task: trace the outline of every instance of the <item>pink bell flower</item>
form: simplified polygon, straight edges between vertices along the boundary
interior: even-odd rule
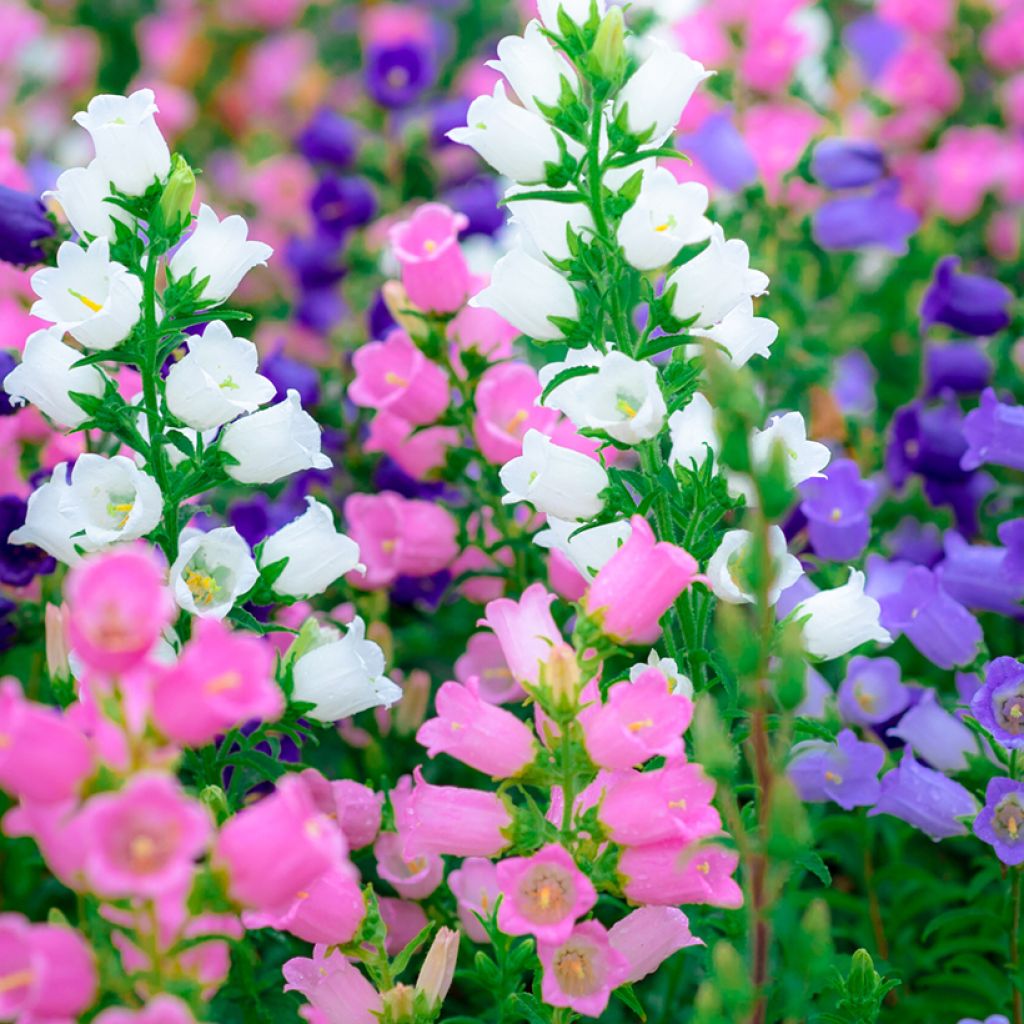
[[[402,284],[411,302],[421,310],[443,313],[454,313],[464,305],[469,297],[471,280],[468,266],[458,243],[458,234],[468,226],[468,218],[439,203],[427,203],[420,206],[408,220],[397,223],[389,231],[389,241],[401,267]]]
[[[458,915],[467,935],[475,942],[484,943],[490,940],[479,918],[490,919],[500,893],[496,864],[484,858],[471,857],[464,860],[459,868],[450,872],[446,883],[456,898]]]
[[[498,363],[487,369],[480,378],[475,394],[476,413],[473,423],[473,433],[480,451],[492,464],[501,465],[521,455],[523,438],[527,430],[535,429],[549,436],[559,418],[558,411],[535,404],[541,393],[541,385],[536,371],[525,362]]]
[[[379,410],[372,419],[363,446],[366,452],[386,454],[407,474],[418,480],[425,480],[435,476],[444,467],[448,451],[459,443],[459,433],[455,428],[439,426],[430,427],[413,432],[414,428],[411,423],[387,410]]]
[[[537,954],[543,967],[542,994],[543,1001],[550,1006],[571,1008],[583,1016],[600,1017],[607,1007],[611,992],[621,984],[630,967],[624,955],[611,944],[608,931],[598,921],[590,920],[578,925],[564,941],[557,943],[537,942]]]
[[[370,845],[380,831],[384,795],[352,780],[327,780],[317,769],[309,768],[297,775],[306,785],[317,810],[337,823],[350,849],[357,850]]]
[[[298,991],[308,1000],[311,1007],[320,1013],[327,1024],[378,1024],[383,1008],[379,994],[356,966],[337,949],[327,955],[324,946],[316,946],[312,958],[296,957],[284,963],[282,972],[286,981],[285,991]]]
[[[435,854],[407,858],[404,854],[402,836],[393,832],[381,832],[374,845],[378,875],[388,883],[405,899],[414,900],[424,899],[435,891],[444,878],[444,863],[441,857]]]
[[[419,903],[397,898],[385,897],[378,900],[379,910],[387,930],[385,950],[389,956],[395,956],[402,950],[427,926],[428,922],[425,911]]]
[[[467,683],[470,678],[476,677],[480,697],[490,703],[497,704],[520,700],[527,694],[514,678],[506,662],[500,641],[493,632],[481,632],[472,635],[467,643],[465,653],[457,659],[454,666],[456,678],[459,682]]]
[[[609,928],[609,939],[612,946],[625,957],[628,964],[627,973],[619,984],[632,984],[652,973],[670,956],[682,948],[704,944],[702,940],[692,935],[686,915],[676,907],[647,906],[638,908]]]
[[[33,839],[45,859],[48,869],[59,879],[71,888],[84,888],[82,873],[85,857],[85,845],[75,799],[60,803],[41,803],[24,800],[5,814],[2,821],[4,835],[12,838],[25,837]]]
[[[520,336],[520,332],[497,313],[487,308],[466,306],[448,323],[447,334],[451,341],[450,360],[453,368],[458,376],[465,378],[466,373],[462,360],[462,352],[473,352],[491,362],[511,358],[514,352],[513,342]],[[472,286],[474,292],[486,287],[486,281]]]
[[[194,1024],[195,1019],[187,1005],[173,995],[160,994],[150,1001],[140,1010],[132,1010],[120,1008],[111,1008],[104,1011],[95,1019],[95,1024]]]
[[[491,602],[485,607],[485,616],[477,624],[489,627],[497,637],[512,677],[518,682],[533,685],[538,685],[542,665],[547,662],[554,648],[564,645],[563,637],[550,613],[550,607],[556,598],[540,584],[531,584],[518,601],[508,598],[501,598]]]
[[[743,893],[732,877],[738,863],[738,854],[716,845],[695,845],[673,839],[643,846],[625,848],[620,858],[617,870],[623,881],[623,891],[627,898],[635,902],[655,905],[704,904],[734,909],[743,904]]]

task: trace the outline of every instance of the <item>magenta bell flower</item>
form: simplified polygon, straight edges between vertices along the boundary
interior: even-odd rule
[[[326,946],[316,946],[312,958],[296,957],[285,962],[282,969],[286,982],[285,991],[298,991],[308,1000],[317,1021],[324,1021],[330,1024],[378,1024],[383,1010],[380,995],[355,965],[337,949],[326,955]]]
[[[628,899],[640,903],[663,906],[679,904],[703,904],[736,909],[743,904],[743,892],[731,876],[738,866],[738,854],[719,846],[694,844],[672,840],[624,849],[619,859],[618,873],[623,882],[623,890]]]
[[[486,604],[485,615],[477,624],[489,627],[498,639],[505,661],[513,679],[518,683],[538,685],[542,665],[546,664],[555,648],[566,646],[562,635],[550,613],[550,607],[556,598],[537,582],[526,589],[518,601],[507,598],[500,598]]]
[[[1007,778],[992,778],[986,788],[985,804],[974,821],[973,830],[979,838],[993,846],[998,857],[1005,865],[1016,866],[1024,862],[1024,783]]]
[[[542,998],[548,1006],[567,1007],[586,1017],[600,1017],[607,1007],[612,990],[621,985],[629,970],[629,963],[624,955],[611,945],[608,931],[597,920],[589,920],[578,925],[565,940],[553,943],[538,941],[537,954],[543,967]]]
[[[458,243],[458,236],[468,225],[468,218],[439,203],[428,203],[420,205],[409,220],[399,222],[390,229],[389,240],[401,267],[402,284],[412,304],[421,310],[442,313],[454,313],[465,304],[470,295],[471,278],[468,266]]]
[[[490,919],[500,893],[497,876],[497,868],[493,862],[483,858],[471,857],[463,860],[461,866],[449,874],[447,882],[449,888],[456,898],[459,918],[467,935],[475,942],[482,943],[489,941],[485,929],[478,918]]]

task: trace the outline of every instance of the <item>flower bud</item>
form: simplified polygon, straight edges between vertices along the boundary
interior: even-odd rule
[[[68,683],[72,678],[69,663],[69,644],[67,626],[67,610],[63,605],[47,604],[45,608],[45,647],[47,668],[50,679],[55,683]]]
[[[411,301],[402,283],[397,280],[389,280],[382,285],[381,294],[388,312],[398,325],[413,338],[423,331],[423,321],[418,317],[410,315],[406,312],[412,307]]]
[[[384,1011],[382,1019],[387,1024],[412,1024],[416,1017],[415,1002],[415,989],[411,986],[404,984],[399,984],[381,995]]]
[[[601,76],[609,80],[613,84],[617,83],[621,77],[625,65],[626,55],[624,41],[625,28],[621,7],[612,7],[601,21],[591,53],[591,65]]]
[[[429,1012],[436,1012],[446,997],[451,985],[458,957],[460,934],[456,929],[440,928],[427,954],[416,982],[416,992],[424,996],[427,1002]]]
[[[176,153],[172,158],[170,175],[159,200],[159,208],[165,225],[171,229],[183,227],[188,220],[196,189],[196,180],[194,172],[186,160]]]
[[[403,685],[403,699],[398,703],[395,715],[395,725],[399,735],[411,735],[425,720],[430,700],[431,680],[428,673],[420,669],[410,671]],[[371,636],[375,633],[372,625],[370,631]]]
[[[581,675],[575,651],[565,643],[553,646],[550,655],[541,670],[541,688],[553,709],[557,712],[573,713],[577,707],[581,683]]]

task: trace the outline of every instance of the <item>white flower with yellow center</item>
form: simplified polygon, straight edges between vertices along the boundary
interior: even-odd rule
[[[258,578],[258,570],[247,543],[233,527],[221,527],[205,533],[190,529],[183,532],[178,556],[170,570],[170,581],[175,600],[182,609],[200,617],[222,619],[230,612],[237,599],[250,590]]]
[[[781,449],[788,482],[794,487],[812,477],[821,477],[827,475],[822,472],[829,464],[831,453],[825,445],[808,439],[803,416],[798,412],[790,412],[783,415],[772,417],[764,430],[755,430],[751,439],[751,449],[753,461],[756,467],[763,471],[769,466],[776,447]]]
[[[750,556],[753,536],[749,530],[738,529],[725,532],[718,548],[709,561],[707,573],[711,588],[719,599],[735,604],[754,603],[755,597],[744,588],[744,563]],[[771,563],[771,578],[767,601],[772,605],[777,602],[782,592],[794,583],[804,572],[798,559],[789,553],[785,536],[780,527],[774,525],[769,527],[768,544],[768,557]]]
[[[61,497],[61,511],[71,520],[77,523],[85,541],[81,546],[96,549],[117,543],[141,538],[153,530],[159,523],[162,511],[162,496],[157,481],[138,468],[133,460],[125,456],[105,457],[87,452],[77,458],[71,473],[70,484]]]

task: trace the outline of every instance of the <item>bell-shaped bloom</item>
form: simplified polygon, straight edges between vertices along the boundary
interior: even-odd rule
[[[494,857],[509,845],[513,819],[503,799],[493,792],[450,786],[438,786],[425,782],[418,766],[414,772],[415,783],[400,812],[396,814],[396,823],[404,841],[404,854],[408,857],[433,854],[450,855],[461,857]]]
[[[897,254],[905,254],[908,248],[907,239],[920,226],[920,217],[915,211],[900,201],[900,184],[893,179],[881,183],[869,193],[841,196],[825,202],[815,211],[812,221],[812,236],[817,245],[828,251],[853,251],[863,249],[885,249]]]
[[[374,848],[378,875],[387,882],[405,899],[414,900],[424,899],[436,890],[444,878],[444,859],[436,854],[422,855],[409,859],[404,856],[402,836],[393,832],[382,832],[375,841]]]
[[[509,778],[517,775],[533,762],[538,749],[532,730],[515,715],[481,699],[475,678],[465,685],[453,682],[444,683],[436,695],[437,717],[426,721],[417,732],[417,741],[427,749],[428,756],[433,757],[443,752],[476,769],[496,778]]]
[[[548,517],[545,529],[535,534],[534,541],[537,545],[562,554],[584,581],[591,581],[599,570],[604,566],[630,536],[632,529],[628,521],[608,523],[582,529],[578,523],[569,522],[552,517]]]
[[[418,481],[426,481],[434,479],[445,465],[449,450],[461,444],[459,431],[454,428],[439,426],[417,429],[399,416],[386,411],[378,411],[371,421],[363,446],[365,451],[385,454],[407,475]]]
[[[686,915],[679,908],[651,906],[637,908],[609,928],[609,939],[611,946],[624,956],[628,964],[627,973],[619,984],[633,984],[657,970],[665,960],[680,949],[703,944],[702,940],[692,935]]]
[[[615,114],[625,125],[628,131],[642,140],[659,143],[677,126],[684,109],[699,84],[711,74],[697,61],[661,42],[654,42],[646,58],[628,79],[615,98]]]
[[[499,41],[497,47],[498,60],[487,61],[487,65],[502,74],[523,105],[539,114],[544,115],[543,107],[557,107],[564,94],[578,96],[580,87],[577,75],[572,66],[559,51],[554,48],[545,36],[538,21],[532,19],[526,26],[523,36],[506,36]]]
[[[59,804],[74,797],[85,779],[92,775],[95,765],[92,749],[84,734],[64,715],[49,707],[25,700],[16,680],[8,679],[0,682],[0,789],[20,799],[41,804]]]
[[[597,1018],[603,1015],[613,990],[623,982],[629,970],[629,964],[625,956],[611,944],[608,931],[597,920],[590,920],[577,925],[566,939],[556,942],[538,941],[537,952],[543,971],[541,991],[543,1000],[549,1006],[570,1008],[583,1016]]]
[[[201,335],[189,337],[187,354],[172,366],[166,377],[165,390],[167,406],[176,418],[196,430],[207,430],[224,425],[242,414],[254,411],[274,397],[275,386],[257,372],[258,351],[250,340],[233,336],[224,321],[215,320],[209,323]]]
[[[720,443],[714,425],[714,414],[711,405],[703,394],[695,392],[686,406],[670,415],[668,422],[672,444],[669,462],[692,471],[694,461],[698,468],[703,465],[709,453],[717,453]]]
[[[677,904],[703,904],[735,909],[743,904],[742,890],[732,877],[738,863],[738,855],[734,852],[712,844],[703,845],[667,840],[657,843],[625,848],[620,856],[618,870],[626,897],[635,902],[659,906],[669,906]]]
[[[744,589],[746,582],[743,573],[743,565],[750,555],[753,536],[750,531],[740,529],[727,531],[723,536],[718,548],[708,563],[707,572],[709,586],[720,599],[733,604],[753,603],[756,597]],[[769,527],[768,536],[769,555],[772,563],[772,576],[767,596],[769,604],[776,604],[783,591],[791,587],[804,572],[799,559],[789,553],[785,536],[781,528],[773,525]]]
[[[173,601],[164,581],[163,571],[152,552],[141,546],[133,546],[88,558],[73,570],[68,579],[66,594],[70,611],[67,624],[71,646],[77,656],[90,668],[105,674],[119,674],[131,670],[145,659],[174,615]]]
[[[535,582],[526,589],[518,601],[508,598],[499,598],[488,603],[485,609],[486,615],[477,624],[492,629],[500,645],[504,663],[514,681],[536,686],[539,682],[542,665],[546,664],[555,648],[564,646],[564,639],[550,612],[550,607],[556,598],[540,584]]]
[[[557,33],[561,32],[559,14],[563,15],[576,25],[582,26],[586,24],[595,8],[598,18],[603,18],[606,10],[605,0],[538,0],[537,9],[542,24],[550,31]]]
[[[769,280],[766,274],[749,268],[749,248],[741,239],[726,240],[721,227],[716,224],[711,227],[709,244],[705,249],[673,272],[668,278],[667,287],[674,287],[672,306],[673,315],[682,321],[695,321],[699,327],[709,327],[719,323],[743,300],[763,294],[767,289]]]
[[[979,394],[991,383],[993,372],[993,362],[981,343],[973,341],[929,343],[925,351],[924,373],[926,397],[939,397],[947,388],[959,394]]]
[[[332,512],[325,504],[307,495],[307,511],[272,534],[264,541],[258,557],[259,567],[264,568],[286,558],[287,564],[271,585],[275,593],[292,597],[309,597],[322,593],[336,580],[347,573],[366,569],[359,561],[359,548],[355,541],[336,529]]]
[[[99,1024],[195,1024],[195,1019],[187,1005],[175,996],[161,994],[152,999],[140,1010],[132,1010],[114,1007],[105,1010],[94,1020]]]
[[[588,456],[557,444],[536,429],[529,429],[523,439],[523,454],[505,464],[500,471],[500,480],[507,493],[501,498],[504,505],[528,500],[539,512],[566,520],[588,519],[598,514],[605,505],[600,493],[609,485],[607,473],[601,464]]]
[[[961,459],[960,466],[966,470],[973,470],[984,464],[1002,465],[1018,470],[1024,468],[1024,454],[1021,447],[1024,443],[1024,407],[998,401],[995,393],[990,387],[982,393],[979,406],[966,415],[962,431],[969,447]]]
[[[121,191],[131,195],[142,195],[154,183],[165,181],[170,171],[170,155],[167,144],[156,125],[155,116],[158,110],[152,89],[140,89],[129,96],[99,95],[91,98],[86,111],[74,114],[74,121],[90,133],[96,153],[96,159],[109,181]]]
[[[520,229],[523,244],[529,255],[543,257],[545,262],[570,259],[571,255],[569,236],[584,238],[592,237],[594,227],[592,214],[585,202],[560,202],[544,198],[520,199],[516,197],[524,193],[537,191],[533,187],[513,185],[506,192],[507,208],[511,211],[510,224]]]
[[[273,650],[267,641],[247,633],[233,632],[216,619],[200,618],[193,624],[193,635],[174,664],[159,671],[152,697],[152,717],[162,733],[178,744],[197,747],[212,743],[216,737],[251,720],[274,721],[284,712],[284,697],[273,676]]]
[[[344,840],[338,828],[317,810],[303,781],[295,776],[284,776],[272,794],[245,808],[223,825],[215,844],[214,862],[228,872],[228,890],[232,899],[246,907],[270,913],[283,913],[291,908],[298,896],[341,859],[345,851]]]
[[[458,554],[457,534],[459,526],[446,508],[429,501],[405,498],[390,490],[374,494],[352,494],[345,500],[344,515],[352,539],[357,543],[366,572],[349,580],[354,585],[369,590],[391,585],[398,576],[429,576],[447,567]]]
[[[298,149],[309,162],[315,164],[324,163],[343,170],[351,164],[358,147],[360,130],[355,123],[326,107],[320,107],[306,124],[296,141]]]
[[[712,225],[705,215],[709,198],[707,188],[698,182],[679,182],[667,168],[655,168],[645,172],[637,199],[621,218],[617,237],[627,261],[638,270],[653,270],[670,263],[684,246],[704,241],[711,236]]]
[[[71,396],[71,391],[98,398],[103,394],[106,382],[102,373],[94,366],[75,367],[74,363],[82,358],[82,353],[63,343],[60,330],[50,328],[34,332],[26,340],[20,363],[3,378],[3,390],[18,404],[30,401],[59,426],[75,428],[80,426],[88,417]]]
[[[84,938],[77,931],[62,925],[32,923],[18,913],[0,914],[0,982],[0,1018],[24,1023],[68,1021],[79,1018],[92,1005],[97,989],[97,973],[92,951]]]
[[[576,292],[565,276],[542,260],[536,259],[521,248],[514,248],[499,259],[493,268],[489,285],[471,299],[469,305],[492,310],[524,334],[538,341],[559,340],[565,336],[557,322],[558,318],[574,322],[580,317]]]
[[[67,332],[87,348],[110,350],[126,339],[141,316],[142,283],[121,264],[110,259],[107,238],[97,238],[84,249],[74,242],[63,242],[58,250],[56,267],[44,267],[32,274],[31,285],[39,299],[32,307],[32,315],[54,324],[59,333]]]
[[[609,776],[605,782],[603,796],[598,808],[598,817],[610,840],[620,845],[641,845],[668,839],[699,840],[721,833],[722,824],[718,813],[711,804],[716,787],[699,765],[672,760],[662,768],[644,772],[624,771]]]
[[[683,753],[682,736],[689,724],[693,713],[693,704],[688,698],[670,692],[665,677],[655,669],[649,669],[633,681],[617,683],[610,688],[606,703],[588,706],[579,716],[587,751],[593,763],[610,770],[623,770],[639,765],[656,756],[677,757]]]
[[[38,243],[53,236],[55,229],[42,202],[34,195],[0,184],[0,261],[18,266],[28,266],[45,261],[45,253]]]
[[[1024,862],[1024,783],[1003,777],[990,779],[986,788],[985,801],[973,824],[974,834],[993,847],[1000,861],[1008,866],[1016,866]]]
[[[790,412],[782,415],[771,417],[763,430],[755,430],[751,442],[752,457],[756,467],[763,471],[769,466],[777,445],[785,456],[783,462],[788,480],[791,486],[795,487],[807,479],[824,475],[822,471],[828,466],[831,455],[826,445],[807,439],[806,425],[803,416],[797,412]]]
[[[885,736],[902,740],[920,757],[933,767],[941,771],[952,773],[966,770],[968,766],[968,755],[979,755],[979,748],[975,733],[956,715],[942,707],[934,690],[924,690],[918,701],[905,711],[897,725],[888,729]]]
[[[310,469],[330,469],[332,462],[321,450],[321,430],[315,420],[302,409],[297,390],[289,390],[285,399],[267,408],[247,415],[229,424],[221,435],[220,448],[237,461],[225,466],[225,472],[234,479],[244,484],[265,484],[275,482],[293,473]]]
[[[829,138],[817,143],[812,153],[810,172],[818,183],[829,189],[858,188],[873,184],[885,175],[885,158],[882,149],[873,141],[857,139]]]
[[[464,305],[470,293],[470,271],[458,242],[458,236],[469,224],[464,214],[456,213],[441,203],[425,203],[417,208],[410,219],[393,225],[389,232],[389,240],[394,254],[400,264],[402,284],[411,303],[419,309],[439,313],[454,313]]]
[[[222,619],[229,613],[238,599],[252,588],[260,575],[247,543],[233,527],[220,527],[206,533],[191,529],[183,531],[178,556],[170,569],[169,576],[175,599],[181,608],[196,616]]]
[[[736,306],[725,315],[721,322],[710,327],[697,328],[690,331],[694,336],[708,338],[725,352],[734,367],[745,366],[754,355],[770,358],[771,348],[779,333],[778,325],[769,318],[755,316],[751,297],[743,297]]]
[[[869,806],[875,803],[880,793],[878,773],[885,759],[885,750],[877,744],[859,741],[851,730],[843,730],[833,744],[822,740],[802,741],[794,746],[787,772],[802,799],[811,802],[833,801],[848,811],[858,806]]]
[[[536,113],[512,102],[508,97],[503,82],[497,81],[492,95],[478,96],[470,105],[467,115],[467,126],[452,129],[447,135],[451,140],[471,147],[501,175],[523,183],[536,183],[545,181],[549,165],[559,165],[564,151],[570,142]],[[572,148],[579,152],[579,145],[572,142]]]
[[[69,168],[58,176],[55,189],[44,194],[44,198],[52,198],[59,204],[72,228],[84,239],[88,236],[105,238],[114,242],[116,235],[115,224],[119,222],[131,226],[132,216],[122,208],[107,200],[112,196],[110,180],[99,160],[95,159],[86,166]]]
[[[478,918],[489,919],[493,914],[500,893],[495,863],[485,858],[470,857],[463,860],[460,867],[448,874],[447,885],[456,898],[458,916],[466,933],[474,942],[483,943],[488,941],[486,931]]]
[[[899,662],[889,657],[870,658],[859,656],[851,659],[838,692],[837,704],[839,712],[845,721],[860,725],[874,725],[885,722],[893,718],[906,708],[910,700],[910,690],[901,680],[901,668]]]
[[[922,766],[907,748],[899,765],[884,775],[881,781],[881,797],[867,815],[887,814],[899,818],[928,835],[934,841],[967,834],[968,829],[963,819],[973,818],[978,809],[976,800],[966,788],[941,772]]]
[[[932,282],[924,296],[920,310],[922,329],[926,330],[935,324],[944,324],[967,334],[983,336],[994,334],[1010,324],[1010,306],[1013,300],[1012,292],[999,281],[980,275],[958,273],[960,259],[954,255],[942,259],[937,266]]]
[[[373,842],[381,828],[383,795],[360,783],[345,779],[329,781],[313,768],[302,771],[299,777],[305,782],[315,804],[321,812],[335,820],[351,850],[361,849]]]
[[[282,972],[286,981],[285,991],[299,991],[308,1001],[315,1021],[325,1024],[378,1024],[384,1011],[380,995],[355,965],[336,949],[326,955],[326,946],[318,946],[313,950],[313,959],[297,957],[285,962]]]
[[[541,393],[541,384],[536,371],[524,362],[505,362],[490,367],[480,376],[475,393],[475,414],[473,424],[473,434],[481,453],[492,463],[502,465],[519,456],[523,448],[523,438],[528,430],[535,430],[549,436],[559,417],[553,409],[540,408],[536,403]]]
[[[181,281],[190,275],[194,286],[204,282],[200,294],[200,301],[214,305],[224,302],[236,289],[245,275],[255,267],[265,265],[274,250],[263,242],[248,240],[248,225],[240,215],[231,215],[220,220],[209,206],[201,204],[195,228],[175,252],[170,261],[168,271],[174,281]]]
[[[315,221],[316,230],[341,240],[349,230],[370,223],[377,211],[378,203],[375,189],[366,178],[358,175],[339,176],[328,175],[321,178],[311,195],[309,205]]]
[[[131,458],[118,455],[108,458],[87,452],[77,458],[71,471],[70,486],[62,497],[62,511],[78,523],[79,530],[84,532],[84,547],[97,548],[142,537],[158,526],[163,509],[160,489],[154,478],[140,470]],[[32,518],[32,507],[30,503],[28,523]]]
[[[65,564],[75,565],[82,559],[79,549],[90,550],[92,546],[81,535],[81,526],[68,499],[69,485],[67,463],[59,463],[54,469],[49,480],[37,487],[28,498],[24,524],[9,533],[7,543],[13,545],[34,545]]]
[[[507,662],[498,636],[490,632],[480,632],[472,635],[467,642],[465,653],[456,660],[454,668],[456,679],[465,684],[472,678],[476,678],[479,696],[490,703],[499,704],[521,699],[526,693],[512,674]]]
[[[890,633],[879,624],[881,610],[878,601],[864,593],[865,576],[863,572],[851,568],[849,580],[840,587],[818,592],[800,603],[792,614],[798,620],[806,618],[803,626],[804,644],[811,655],[822,660],[831,660],[849,652],[866,642],[890,643],[892,639]]]
[[[348,390],[349,397],[356,405],[378,411],[391,411],[412,425],[425,425],[434,422],[450,404],[451,390],[448,376],[440,366],[425,357],[404,331],[396,329],[390,332],[385,340],[361,346],[353,355],[355,377]]]
[[[559,844],[549,844],[530,856],[509,858],[497,864],[497,880],[502,899],[498,912],[498,926],[506,935],[532,935],[541,943],[561,943],[567,939],[579,918],[584,917],[596,903],[597,894],[590,880],[577,866],[571,855]]]
[[[401,698],[403,690],[385,676],[384,655],[379,645],[365,638],[365,623],[357,616],[348,626],[343,636],[334,627],[318,627],[308,647],[302,635],[296,643],[302,648],[292,667],[294,685],[292,701],[314,704],[313,708],[304,714],[323,722],[333,722],[374,707],[389,707]]]
[[[657,541],[649,524],[642,516],[633,516],[630,521],[632,530],[629,538],[597,573],[582,602],[587,614],[596,619],[605,634],[620,642],[651,645],[660,633],[659,621],[683,591],[700,579],[697,563],[684,549],[668,542]]]
[[[1012,657],[1004,656],[993,659],[986,667],[984,681],[971,700],[971,712],[978,722],[985,726],[1002,746],[1011,749],[1024,748],[1024,664]]]
[[[848,459],[837,459],[830,464],[827,476],[809,479],[799,486],[802,499],[800,509],[808,521],[808,532],[816,554],[832,561],[849,562],[860,556],[870,539],[870,508],[877,496],[877,486],[870,481],[862,480],[856,463]]]

